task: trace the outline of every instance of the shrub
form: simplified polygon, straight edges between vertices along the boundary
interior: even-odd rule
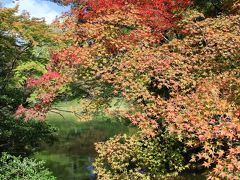
[[[109,141],[96,144],[96,148],[98,155],[94,164],[98,179],[139,179],[137,178],[146,179],[158,179],[177,176],[179,172],[180,172],[187,168],[187,164],[185,164],[184,159],[185,150],[182,144],[178,141],[172,136],[165,131],[154,138],[146,138],[135,136],[129,137],[126,135],[119,135],[112,138]]]
[[[47,170],[44,166],[44,162],[42,161],[37,162],[36,160],[28,158],[15,157],[6,153],[3,153],[2,157],[0,159],[0,179],[9,180],[54,180],[56,179],[52,174],[51,172]]]

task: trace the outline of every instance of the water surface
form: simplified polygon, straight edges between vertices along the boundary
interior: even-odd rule
[[[61,117],[54,114],[49,114],[48,119],[49,123],[58,128],[58,136],[59,140],[52,145],[43,145],[42,150],[34,155],[34,157],[40,160],[44,160],[47,166],[59,180],[82,180],[95,179],[93,172],[92,164],[96,155],[94,143],[102,141],[105,141],[116,134],[121,133],[129,133],[134,130],[127,125],[123,123],[117,121],[113,121],[108,119],[101,116],[97,117],[93,120],[88,122],[78,122],[74,117],[70,117],[67,119],[61,119]]]

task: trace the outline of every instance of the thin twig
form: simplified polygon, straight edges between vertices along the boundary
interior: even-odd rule
[[[59,112],[58,112],[51,110],[49,111],[55,113],[59,115],[65,120],[66,120],[64,116]]]

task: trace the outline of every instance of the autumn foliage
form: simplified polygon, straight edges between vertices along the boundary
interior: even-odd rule
[[[203,14],[191,10],[185,11],[190,4],[189,0],[157,0],[141,1],[137,0],[121,1],[100,0],[98,1],[76,1],[71,12],[65,16],[64,24],[60,21],[55,23],[62,29],[64,34],[61,38],[69,39],[69,46],[52,54],[52,59],[48,66],[48,73],[37,79],[29,78],[29,87],[35,88],[36,101],[31,104],[32,107],[26,109],[22,107],[18,110],[18,114],[25,113],[27,119],[39,116],[43,119],[57,95],[63,92],[62,88],[73,82],[79,82],[82,87],[96,98],[104,91],[104,86],[112,86],[114,95],[122,97],[130,103],[129,111],[119,113],[141,129],[141,137],[153,138],[158,135],[159,131],[163,126],[169,133],[174,136],[189,149],[198,149],[197,153],[193,155],[189,163],[200,162],[204,167],[212,170],[209,175],[210,179],[218,178],[239,179],[240,166],[239,162],[240,152],[239,142],[240,134],[240,88],[240,68],[240,31],[239,27],[240,17],[236,11],[232,14],[209,18],[205,18]],[[233,7],[239,6],[236,2]]]

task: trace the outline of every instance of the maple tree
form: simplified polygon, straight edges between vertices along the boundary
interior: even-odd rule
[[[26,80],[29,75],[37,77],[41,75],[47,71],[44,66],[47,62],[49,58],[49,53],[45,50],[56,45],[55,38],[57,34],[53,32],[49,26],[45,24],[43,20],[35,18],[31,19],[28,13],[18,14],[18,7],[8,8],[0,7],[0,68],[1,66],[0,75],[0,152],[8,152],[17,155],[22,154],[27,155],[37,150],[42,142],[49,142],[56,138],[53,137],[54,129],[47,124],[32,120],[26,123],[25,124],[23,118],[16,118],[14,114],[19,104],[27,104],[26,100],[29,96],[30,92],[26,90]]]
[[[176,39],[159,47],[149,49],[139,50],[135,53],[129,54],[104,74],[104,78],[111,81],[124,95],[128,99],[137,102],[132,113],[126,115],[132,122],[140,127],[142,131],[151,136],[156,133],[155,129],[159,126],[166,126],[171,134],[176,134],[180,141],[185,142],[189,148],[200,148],[202,150],[193,156],[191,162],[199,161],[202,162],[204,167],[209,168],[214,167],[209,176],[210,179],[216,177],[232,179],[239,179],[239,136],[240,132],[239,123],[239,31],[239,15],[230,15],[206,20],[199,22],[188,21],[184,26],[188,31],[186,37],[182,40]],[[166,119],[162,124],[157,123],[160,118]],[[106,147],[112,149],[107,144]]]
[[[21,105],[17,114],[21,114],[21,112],[29,113],[30,117],[39,117],[44,118],[52,102],[56,96],[66,84],[76,81],[76,76],[81,77],[77,81],[85,84],[95,79],[99,79],[99,71],[98,66],[102,66],[108,62],[112,56],[123,54],[135,47],[135,44],[153,43],[161,41],[165,38],[162,33],[155,33],[159,31],[162,32],[170,28],[175,26],[174,22],[181,16],[177,14],[178,8],[180,12],[181,6],[186,6],[190,1],[180,1],[165,3],[161,1],[149,1],[143,2],[143,5],[137,3],[135,8],[136,1],[129,1],[126,5],[124,1],[111,1],[112,6],[103,7],[104,1],[99,1],[95,6],[93,1],[84,2],[82,1],[74,1],[76,3],[71,11],[71,15],[66,14],[64,23],[57,23],[58,28],[63,29],[63,35],[59,39],[67,39],[69,46],[55,53],[52,53],[52,59],[48,66],[48,72],[43,76],[38,79],[29,78],[28,87],[34,86],[36,90],[34,94],[38,94],[37,103],[33,103],[33,107],[26,111]],[[151,23],[146,16],[145,25],[141,16],[148,13],[152,20]],[[165,26],[159,26],[156,21],[160,21],[164,22]],[[147,13],[142,7],[150,7]],[[159,16],[164,10],[167,15]],[[156,10],[154,7],[159,2],[159,6]],[[88,92],[91,94],[97,93],[96,91]],[[105,87],[100,85],[101,89]],[[157,15],[158,19],[154,19]]]
[[[128,111],[119,112],[119,115],[126,117],[141,129],[141,136],[152,138],[156,137],[163,126],[166,130],[189,148],[201,149],[192,156],[191,162],[199,161],[205,168],[213,168],[209,175],[210,179],[215,177],[233,179],[238,179],[240,167],[239,162],[239,136],[240,132],[239,111],[239,86],[239,56],[240,42],[239,19],[238,2],[230,3],[232,10],[230,14],[206,19],[203,14],[193,11],[185,11],[190,4],[189,0],[153,0],[145,1],[131,0],[127,1],[115,0],[99,0],[97,1],[75,1],[70,13],[66,14],[63,20],[55,23],[63,32],[62,39],[68,39],[68,47],[52,54],[52,59],[48,66],[48,72],[39,78],[29,78],[28,87],[34,89],[35,99],[31,103],[31,107],[26,108],[22,106],[17,110],[17,115],[25,114],[26,120],[30,118],[37,118],[44,119],[47,112],[58,95],[64,93],[64,89],[73,82],[79,83],[81,88],[94,98],[101,97],[109,86],[113,88],[112,95],[120,96],[127,100],[131,106]],[[100,145],[104,148],[100,153],[105,154],[104,147],[108,147],[108,143]],[[111,146],[118,145],[117,139],[115,143],[109,142]],[[99,170],[97,166],[98,173],[102,173],[103,169]],[[64,1],[69,3],[74,1]]]

